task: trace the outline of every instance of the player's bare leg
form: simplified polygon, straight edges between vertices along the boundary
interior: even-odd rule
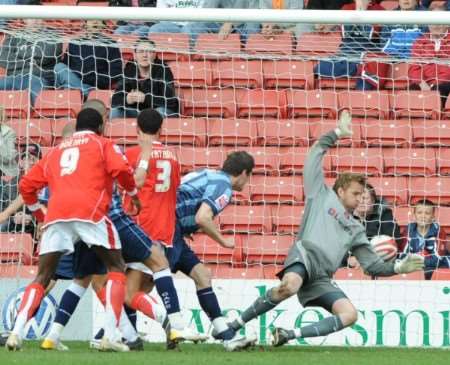
[[[23,330],[27,322],[35,313],[37,309],[38,309],[45,294],[45,289],[50,283],[56,270],[59,260],[62,255],[62,252],[52,252],[40,256],[39,261],[38,274],[31,284],[29,284],[25,290],[24,294],[13,329],[6,342],[5,346],[8,350],[13,351],[20,350],[22,346]]]

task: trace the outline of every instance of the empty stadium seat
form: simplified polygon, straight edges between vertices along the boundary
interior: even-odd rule
[[[230,265],[226,265],[220,264],[216,265],[210,264],[206,266],[211,270],[212,278],[219,279],[253,280],[259,280],[264,277],[263,267],[260,265],[249,266],[240,268],[241,267],[234,267]]]
[[[107,123],[105,127],[104,135],[109,138],[113,139],[117,144],[137,144],[137,124],[136,119],[132,118],[127,119],[114,119],[111,123]]]
[[[409,175],[430,176],[436,173],[436,164],[435,151],[432,149],[406,148],[396,148],[390,149],[383,149],[385,173],[391,175]]]
[[[381,146],[386,147],[388,146],[400,148],[409,146],[412,140],[412,129],[409,120],[375,120],[373,121],[366,121],[361,127],[363,138],[367,146]]]
[[[69,117],[76,118],[77,115],[81,108],[82,100],[81,94],[79,90],[69,89],[65,89],[63,90],[42,90],[38,96],[35,102],[34,108],[36,116],[55,117]]]
[[[339,109],[348,109],[351,113],[353,117],[387,119],[389,116],[389,95],[387,92],[377,91],[350,91],[346,92],[339,92],[338,97]]]
[[[202,118],[166,118],[163,123],[162,128],[160,140],[164,143],[175,144],[186,144],[198,146],[206,146],[206,120]]]
[[[4,108],[7,117],[20,118],[26,118],[29,112],[30,106],[29,94],[27,90],[0,90],[0,104]]]
[[[338,148],[329,152],[332,157],[332,163],[333,169],[337,172],[342,172],[349,171],[357,173],[365,173],[369,175],[381,175],[383,172],[383,161],[381,149],[353,148]]]
[[[274,232],[278,234],[288,234],[293,235],[297,233],[299,229],[300,224],[304,211],[305,206],[295,206],[282,205],[278,206],[274,206],[272,210],[273,218]]]
[[[207,61],[188,61],[184,62],[178,61],[174,61],[169,63],[168,63],[172,72],[175,82],[177,86],[186,87],[200,87],[200,88],[212,85],[212,79],[213,71],[212,67],[211,62]]]
[[[76,121],[73,119],[56,119],[52,121],[52,127],[51,125],[53,136],[53,145],[57,145],[58,144],[62,141],[63,137],[62,136],[62,132],[64,128],[67,124],[71,123],[75,126]]]
[[[450,148],[446,148],[442,147],[436,150],[436,156],[437,170],[438,174],[443,175],[450,175]]]
[[[446,232],[450,232],[450,207],[442,207],[442,206],[437,209],[435,213],[436,221],[439,222],[440,226],[446,230]]]
[[[209,59],[213,60],[224,59],[230,59],[232,56],[239,55],[241,51],[241,46],[240,35],[236,33],[230,35],[225,39],[218,39],[218,34],[207,34],[203,33],[198,35],[193,56],[194,59]],[[220,42],[220,47],[218,47],[218,42]]]
[[[117,44],[120,50],[123,59],[126,60],[130,60],[134,59],[135,47],[135,45],[139,37],[135,35],[129,34],[128,35],[122,34],[121,35],[115,34],[108,34],[108,37],[112,38]]]
[[[376,279],[381,280],[425,280],[424,273],[423,271],[416,271],[418,272],[414,272],[406,274],[400,274],[391,276],[383,277],[379,277]]]
[[[413,118],[440,119],[441,107],[441,99],[438,91],[399,91],[390,96],[390,104],[393,110],[394,117],[397,119],[406,118],[404,119]]]
[[[246,206],[230,205],[220,214],[219,219],[221,230],[226,232],[255,233],[268,233],[272,232],[272,221],[271,206]]]
[[[444,108],[443,113],[443,118],[448,119],[450,119],[450,98],[447,98]]]
[[[278,174],[279,170],[279,166],[281,153],[279,149],[275,147],[249,147],[245,150],[252,155],[255,161],[255,166],[253,170],[253,174],[264,174],[273,175]]]
[[[289,250],[293,244],[294,240],[293,236],[273,235],[265,235],[261,236],[257,235],[249,235],[247,239],[244,239],[243,248],[244,261],[249,264],[257,263],[278,264],[282,264],[285,260]]]
[[[234,242],[235,248],[233,249],[225,248],[205,234],[195,234],[193,237],[193,241],[187,241],[192,250],[198,255],[202,262],[209,263],[225,263],[234,264],[243,262],[242,251],[243,246],[242,239],[239,235],[224,235],[225,239]]]
[[[176,149],[176,150],[182,173],[190,172],[197,169],[204,168],[219,169],[222,165],[227,155],[227,151],[225,150],[214,148],[205,148],[197,147],[195,148],[191,147],[183,146]]]
[[[30,265],[33,254],[33,243],[31,235],[26,233],[0,233],[0,261],[4,263],[9,262],[21,263],[25,265]]]
[[[393,214],[396,221],[400,227],[406,227],[408,223],[413,222],[414,218],[412,210],[409,206],[394,206],[393,209]]]
[[[415,204],[419,200],[426,199],[430,200],[437,205],[446,205],[450,204],[450,177],[414,177],[410,179],[409,189],[410,197],[410,204]]]
[[[213,75],[213,82],[215,86],[225,87],[230,86],[234,87],[255,88],[261,88],[263,85],[263,70],[261,61],[253,60],[247,60],[233,59],[230,61],[220,61],[215,64]]]
[[[402,90],[407,88],[409,83],[409,74],[408,76],[409,68],[409,63],[398,63],[391,66],[391,72],[387,78],[385,85],[385,88],[388,89]]]
[[[181,102],[182,108],[182,115],[187,116],[198,116],[215,117],[230,118],[235,116],[236,112],[235,91],[228,89],[180,89]]]
[[[18,144],[24,144],[32,142],[37,143],[43,146],[53,146],[53,140],[52,123],[50,119],[42,118],[34,118],[27,121],[26,119],[19,119],[21,120],[13,119],[8,121],[8,125],[16,131],[16,136]]]
[[[435,280],[450,281],[450,269],[439,269],[434,271],[432,276],[432,280]]]
[[[313,62],[309,61],[281,60],[267,60],[263,62],[264,88],[289,88],[314,89],[314,83]]]
[[[329,120],[325,119],[323,120],[310,123],[310,137],[312,141],[316,141],[324,134],[336,128],[337,122],[336,120]],[[349,147],[352,146],[356,147],[360,146],[363,142],[361,134],[361,122],[355,118],[353,120],[352,127],[353,135],[349,138],[340,138],[336,143],[337,146],[345,146]]]
[[[111,100],[114,93],[114,91],[112,90],[102,90],[94,89],[89,92],[88,96],[88,100],[93,99],[97,99],[102,101],[105,105],[108,110],[111,108]]]
[[[332,118],[336,118],[337,111],[338,107],[337,94],[335,91],[320,90],[293,90],[287,92],[287,98],[288,116],[293,118],[296,117],[309,117]]]
[[[333,276],[334,281],[335,280],[372,280],[372,278],[364,273],[362,269],[358,268],[341,268],[337,270]]]
[[[257,125],[259,144],[269,146],[309,146],[309,124],[307,119],[264,119],[266,120],[257,121],[256,125]]]
[[[276,54],[291,55],[293,51],[293,40],[292,36],[290,32],[286,32],[276,35],[274,35],[269,38],[261,34],[250,34],[247,40],[246,47],[246,52],[251,54],[258,53],[265,53]]]
[[[0,278],[9,278],[16,279],[20,278],[25,279],[30,279],[35,278],[38,271],[38,267],[31,265],[19,265],[17,263],[13,264],[0,264]]]
[[[299,147],[295,148],[292,148],[285,152],[281,154],[280,159],[280,173],[285,174],[303,174],[304,165],[308,152],[308,148],[304,147]],[[329,155],[325,155],[323,161],[323,169],[325,174],[331,174],[332,165],[331,164],[331,158]]]
[[[440,120],[419,120],[415,121],[412,121],[412,130],[413,144],[419,146],[450,146],[450,121]]]
[[[253,176],[250,185],[250,190],[251,194],[250,199],[252,203],[261,203],[268,204],[266,203],[287,204],[301,204],[303,200],[303,181],[301,177],[282,177],[260,176]]]
[[[257,127],[257,122],[253,120],[243,119],[209,119],[207,122],[207,128],[208,142],[209,146],[231,145],[234,146],[250,146],[256,144],[258,138]]]
[[[408,181],[406,177],[369,177],[368,181],[374,188],[378,196],[379,196],[386,200],[390,203],[401,205],[407,204],[408,200]]]
[[[334,32],[325,34],[316,32],[309,33],[303,33],[297,37],[297,42],[296,53],[299,54],[313,56],[311,55],[320,56],[326,56],[333,55],[337,52],[342,41],[342,36],[340,32]]]
[[[190,36],[185,33],[151,33],[148,38],[155,43],[156,48],[158,57],[163,61],[184,60],[188,60],[189,51],[190,49],[189,40]]]
[[[271,117],[282,118],[286,117],[286,95],[284,91],[256,89],[254,90],[239,90],[236,101],[238,110],[238,117]]]

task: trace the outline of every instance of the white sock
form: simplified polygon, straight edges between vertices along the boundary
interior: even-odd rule
[[[47,338],[55,342],[59,342],[61,335],[62,331],[66,327],[59,323],[53,322],[49,333],[46,337]]]
[[[74,282],[71,282],[71,283],[67,289],[68,290],[69,290],[79,297],[82,298],[85,293],[87,289]]]
[[[106,284],[106,301],[104,323],[103,327],[105,332],[104,337],[112,342],[117,342],[120,338],[117,324],[117,320],[110,301],[111,297],[111,287],[112,283],[110,279]]]
[[[294,331],[296,338],[302,337],[301,336],[301,330],[300,328],[296,328],[292,331]]]
[[[184,329],[184,322],[182,316],[180,312],[175,312],[177,313],[168,314],[169,319],[171,327],[175,329],[180,330]]]
[[[119,324],[119,328],[121,332],[123,337],[128,341],[135,341],[138,337],[136,330],[135,330],[130,321],[123,307],[122,310]]]
[[[27,320],[26,311],[23,311],[23,312],[18,315],[17,315],[14,326],[13,330],[11,332],[21,338],[23,338],[23,330],[28,321]]]
[[[229,328],[224,317],[223,318],[222,316],[217,318],[212,321],[212,324],[217,333],[221,333],[225,331]]]

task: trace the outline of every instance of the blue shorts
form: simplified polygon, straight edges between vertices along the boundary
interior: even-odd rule
[[[56,280],[71,280],[74,278],[73,263],[73,253],[68,255],[63,255],[60,259],[55,273],[53,279]]]
[[[178,224],[176,226],[173,243],[173,247],[166,247],[165,250],[167,259],[168,259],[171,270],[174,274],[175,272],[180,271],[187,275],[189,275],[192,270],[195,266],[201,262],[195,253],[191,249],[187,244],[183,236],[181,229]]]

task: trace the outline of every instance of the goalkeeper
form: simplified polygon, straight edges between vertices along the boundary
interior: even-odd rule
[[[299,233],[289,252],[282,271],[278,275],[282,283],[266,292],[264,296],[260,297],[234,321],[228,325],[235,330],[240,329],[247,322],[276,307],[279,303],[295,294],[303,306],[320,306],[334,315],[299,329],[290,330],[275,328],[273,332],[273,346],[280,346],[292,339],[327,335],[338,331],[355,323],[357,319],[357,311],[345,294],[331,279],[333,275],[340,265],[342,258],[348,251],[352,251],[366,272],[374,276],[391,276],[395,274],[412,272],[423,269],[423,258],[417,255],[409,255],[403,259],[395,262],[384,262],[372,249],[366,236],[364,228],[353,216],[352,212],[360,203],[366,180],[364,175],[352,173],[343,173],[336,180],[332,189],[325,184],[322,168],[322,159],[328,149],[334,145],[339,138],[351,136],[351,116],[345,110],[341,115],[337,128],[323,135],[311,148],[304,167],[304,189],[306,197],[306,206]]]

